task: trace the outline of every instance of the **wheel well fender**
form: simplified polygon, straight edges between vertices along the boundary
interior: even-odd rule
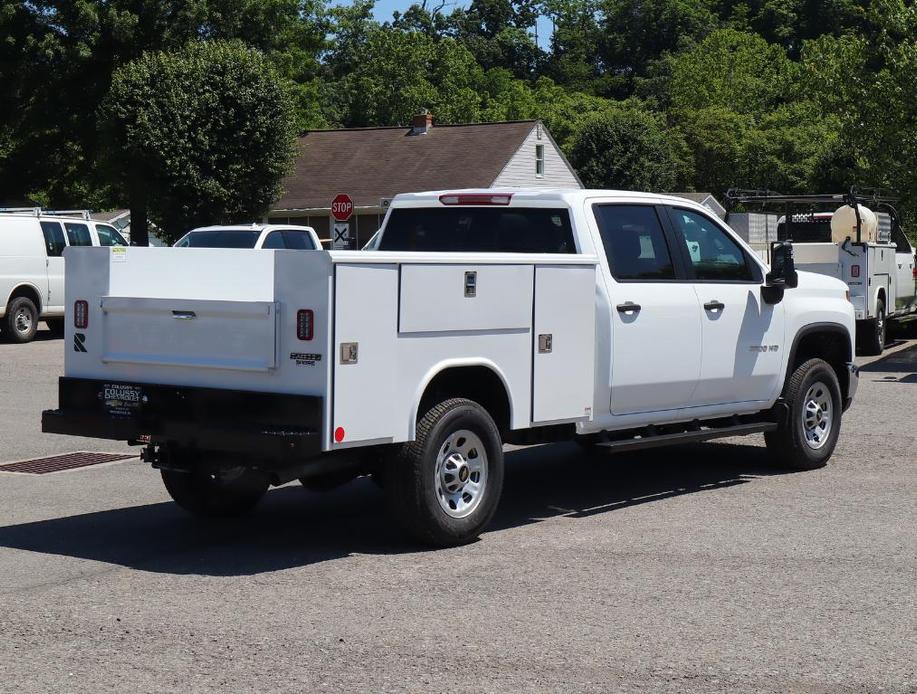
[[[475,401],[487,410],[501,431],[509,429],[513,419],[513,401],[509,384],[503,371],[491,361],[486,359],[468,360],[457,359],[439,363],[429,370],[415,393],[414,403],[409,424],[409,433],[411,438],[415,437],[417,420],[431,407],[437,402],[450,397],[465,397]]]
[[[15,298],[24,297],[30,299],[36,306],[40,315],[42,311],[42,305],[41,296],[38,288],[31,284],[25,283],[17,286],[13,289],[3,307],[7,309],[9,305]]]
[[[845,364],[853,361],[854,353],[850,334],[843,325],[834,323],[816,323],[805,326],[796,334],[790,350],[784,380],[784,385],[799,365],[812,358],[821,358],[831,365],[837,376],[841,389],[842,398],[846,399],[849,388],[849,375]]]

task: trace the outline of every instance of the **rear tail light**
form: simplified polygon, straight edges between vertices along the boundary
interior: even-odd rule
[[[304,309],[298,311],[297,316],[297,336],[299,340],[312,340],[314,332],[314,314],[312,310]]]
[[[74,325],[76,329],[86,329],[88,326],[89,317],[88,312],[88,302],[85,300],[77,300],[74,305]]]
[[[510,204],[513,195],[511,194],[446,194],[439,197],[440,204],[453,206],[456,205],[496,205],[505,206]]]
[[[856,278],[860,277],[860,266],[858,265],[852,265],[851,268],[851,277]]]

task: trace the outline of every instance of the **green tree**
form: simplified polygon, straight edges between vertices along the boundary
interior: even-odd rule
[[[758,36],[729,29],[722,29],[712,33],[699,44],[673,58],[670,90],[672,106],[676,109],[701,109],[714,106],[721,107],[737,113],[760,114],[791,97],[797,70],[781,47],[769,44]]]
[[[293,157],[293,107],[283,84],[262,54],[237,42],[211,41],[191,44],[176,53],[150,53],[118,69],[113,76],[111,89],[100,110],[109,170],[117,183],[128,190],[132,219],[132,239],[145,246],[147,209],[170,240],[200,223],[247,221],[263,213],[279,193],[281,180]]]
[[[679,162],[672,140],[659,116],[634,108],[620,108],[587,120],[574,136],[569,158],[587,187],[653,191],[673,190],[679,183]]]
[[[436,40],[423,33],[398,31],[387,28],[377,27],[370,30],[365,42],[356,47],[354,56],[343,59],[353,67],[338,83],[337,89],[344,121],[350,126],[406,124],[421,109],[430,109],[439,122],[472,122],[479,119],[481,99],[479,92],[484,73],[468,50],[453,39]]]
[[[297,97],[303,125],[320,125],[331,118],[306,95],[324,69],[318,62],[328,33],[323,0],[72,0],[64,3],[59,0],[0,0],[0,82],[3,86],[0,114],[0,190],[12,197],[34,196],[56,207],[99,206],[115,203],[122,193],[108,186],[98,167],[99,149],[96,109],[108,91],[114,70],[149,51],[177,50],[190,40],[238,38],[266,53],[282,78],[305,86]]]
[[[917,64],[917,7],[897,0],[875,0],[870,7],[868,25],[874,28],[869,37],[861,35],[825,36],[806,44],[803,50],[801,88],[820,107],[817,116],[837,118],[839,134],[830,150],[822,154],[820,177],[837,186],[855,184],[888,188],[900,193],[909,226],[917,227]]]
[[[718,26],[718,20],[706,0],[601,0],[600,7],[603,17],[600,23],[602,30],[599,53],[606,70],[626,80],[645,75],[653,63],[667,54],[690,48]]]

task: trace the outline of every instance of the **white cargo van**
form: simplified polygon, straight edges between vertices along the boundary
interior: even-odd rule
[[[61,331],[64,312],[64,249],[71,246],[127,246],[126,241],[112,225],[92,220],[87,211],[65,212],[43,211],[39,208],[0,209],[0,328],[6,338],[16,342],[27,342],[33,339],[39,320],[44,319],[52,330]]]

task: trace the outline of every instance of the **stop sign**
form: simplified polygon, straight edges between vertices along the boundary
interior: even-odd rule
[[[331,213],[334,218],[339,221],[347,221],[351,216],[353,212],[353,202],[349,195],[345,194],[337,194],[333,200],[331,206]]]

